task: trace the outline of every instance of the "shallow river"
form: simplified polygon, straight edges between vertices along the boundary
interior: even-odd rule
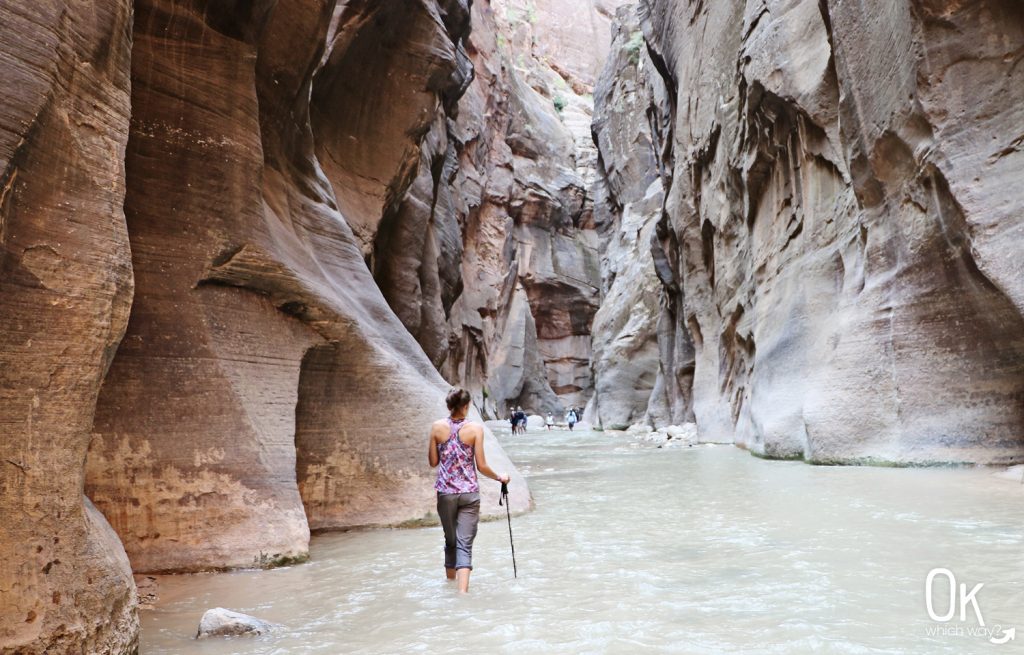
[[[461,598],[443,578],[440,528],[360,531],[314,537],[310,563],[273,571],[160,577],[157,609],[142,613],[142,654],[495,653],[1001,653],[1024,652],[1024,487],[983,470],[962,470],[813,467],[798,462],[765,462],[730,446],[706,446],[674,450],[638,446],[601,432],[497,434],[530,482],[538,509],[512,520],[519,574],[514,581],[506,521],[483,523],[476,542],[471,594]],[[925,581],[931,568],[948,568],[969,591],[979,582],[985,585],[975,596],[986,626],[981,628],[969,603],[966,621],[936,622],[926,612]],[[193,640],[202,611],[215,605],[245,612],[286,626],[271,637]],[[948,613],[948,578],[937,577],[933,612]],[[1022,632],[1020,639],[993,646],[983,629],[1002,640],[1012,625]]]

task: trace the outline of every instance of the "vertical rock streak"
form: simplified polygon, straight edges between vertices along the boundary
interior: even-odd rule
[[[90,4],[58,2],[0,4],[0,78],[5,95],[0,100],[0,513],[0,653],[25,655],[72,652],[123,653],[137,645],[136,596],[126,553],[106,520],[82,494],[83,468],[98,391],[126,324],[132,293],[132,272],[123,208],[125,185],[123,158],[129,123],[130,2],[108,0]]]
[[[638,10],[648,56],[630,58],[627,33],[637,29],[631,11],[621,17],[618,55],[609,61],[607,92],[597,94],[595,133],[613,208],[630,206],[615,196],[624,177],[639,186],[652,173],[662,177],[663,212],[652,239],[654,268],[661,283],[659,378],[676,383],[668,398],[694,414],[703,439],[733,441],[763,455],[827,462],[1011,462],[1024,457],[1024,324],[1021,317],[1022,268],[1009,257],[1020,225],[1021,193],[993,187],[1022,161],[1014,126],[1022,121],[1018,95],[1024,39],[1019,5],[995,0],[977,3],[916,2],[865,15],[852,5],[825,1],[690,3],[644,0]],[[619,331],[596,327],[605,312],[620,323],[636,313],[636,302],[613,303],[608,289],[595,328],[596,413],[606,425],[641,419],[661,425],[679,419],[651,407],[646,383],[635,397],[612,393],[629,369],[599,355],[622,344]],[[639,157],[616,144],[621,104],[639,99],[649,115],[670,114],[671,128],[642,132],[666,158]],[[617,286],[622,278],[611,260],[604,273]],[[631,285],[651,276],[647,269],[627,275]],[[612,225],[627,224],[629,210],[619,210]],[[659,102],[653,90],[664,84],[669,102]],[[635,89],[623,85],[643,70]]]

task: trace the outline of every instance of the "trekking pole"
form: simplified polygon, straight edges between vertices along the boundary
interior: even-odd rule
[[[514,543],[512,533],[509,504],[508,499],[508,487],[506,482],[502,482],[499,500],[499,506],[504,504],[506,508],[512,557],[514,572],[514,577],[517,578],[517,570],[515,558]]]

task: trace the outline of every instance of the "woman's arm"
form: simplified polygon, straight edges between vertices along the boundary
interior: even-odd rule
[[[477,469],[483,474],[499,482],[507,483],[509,480],[509,475],[500,475],[493,471],[487,464],[484,449],[484,432],[482,427],[474,426],[478,430],[478,434],[475,435],[474,446]]]
[[[439,463],[439,457],[436,444],[435,433],[437,428],[436,425],[432,425],[429,436],[428,445],[428,461],[431,467],[437,467]]]

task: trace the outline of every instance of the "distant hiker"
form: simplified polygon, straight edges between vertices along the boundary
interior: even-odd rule
[[[549,412],[546,417],[545,423],[546,423],[547,430],[549,430],[549,431],[553,428],[554,422],[552,413]]]
[[[516,423],[518,430],[516,431],[520,434],[524,434],[526,432],[527,422],[527,417],[521,406],[518,406],[516,412]]]
[[[566,415],[566,420],[568,425],[571,432],[578,420],[575,408],[570,408]]]
[[[451,416],[432,423],[428,448],[428,461],[432,467],[439,467],[435,489],[437,493],[437,510],[444,533],[444,566],[447,579],[456,581],[460,592],[467,593],[472,569],[472,548],[479,520],[480,500],[477,471],[502,483],[509,482],[509,476],[494,472],[487,464],[484,452],[484,432],[481,424],[468,422],[466,418],[469,409],[470,395],[465,389],[455,388],[447,395],[446,402]]]

